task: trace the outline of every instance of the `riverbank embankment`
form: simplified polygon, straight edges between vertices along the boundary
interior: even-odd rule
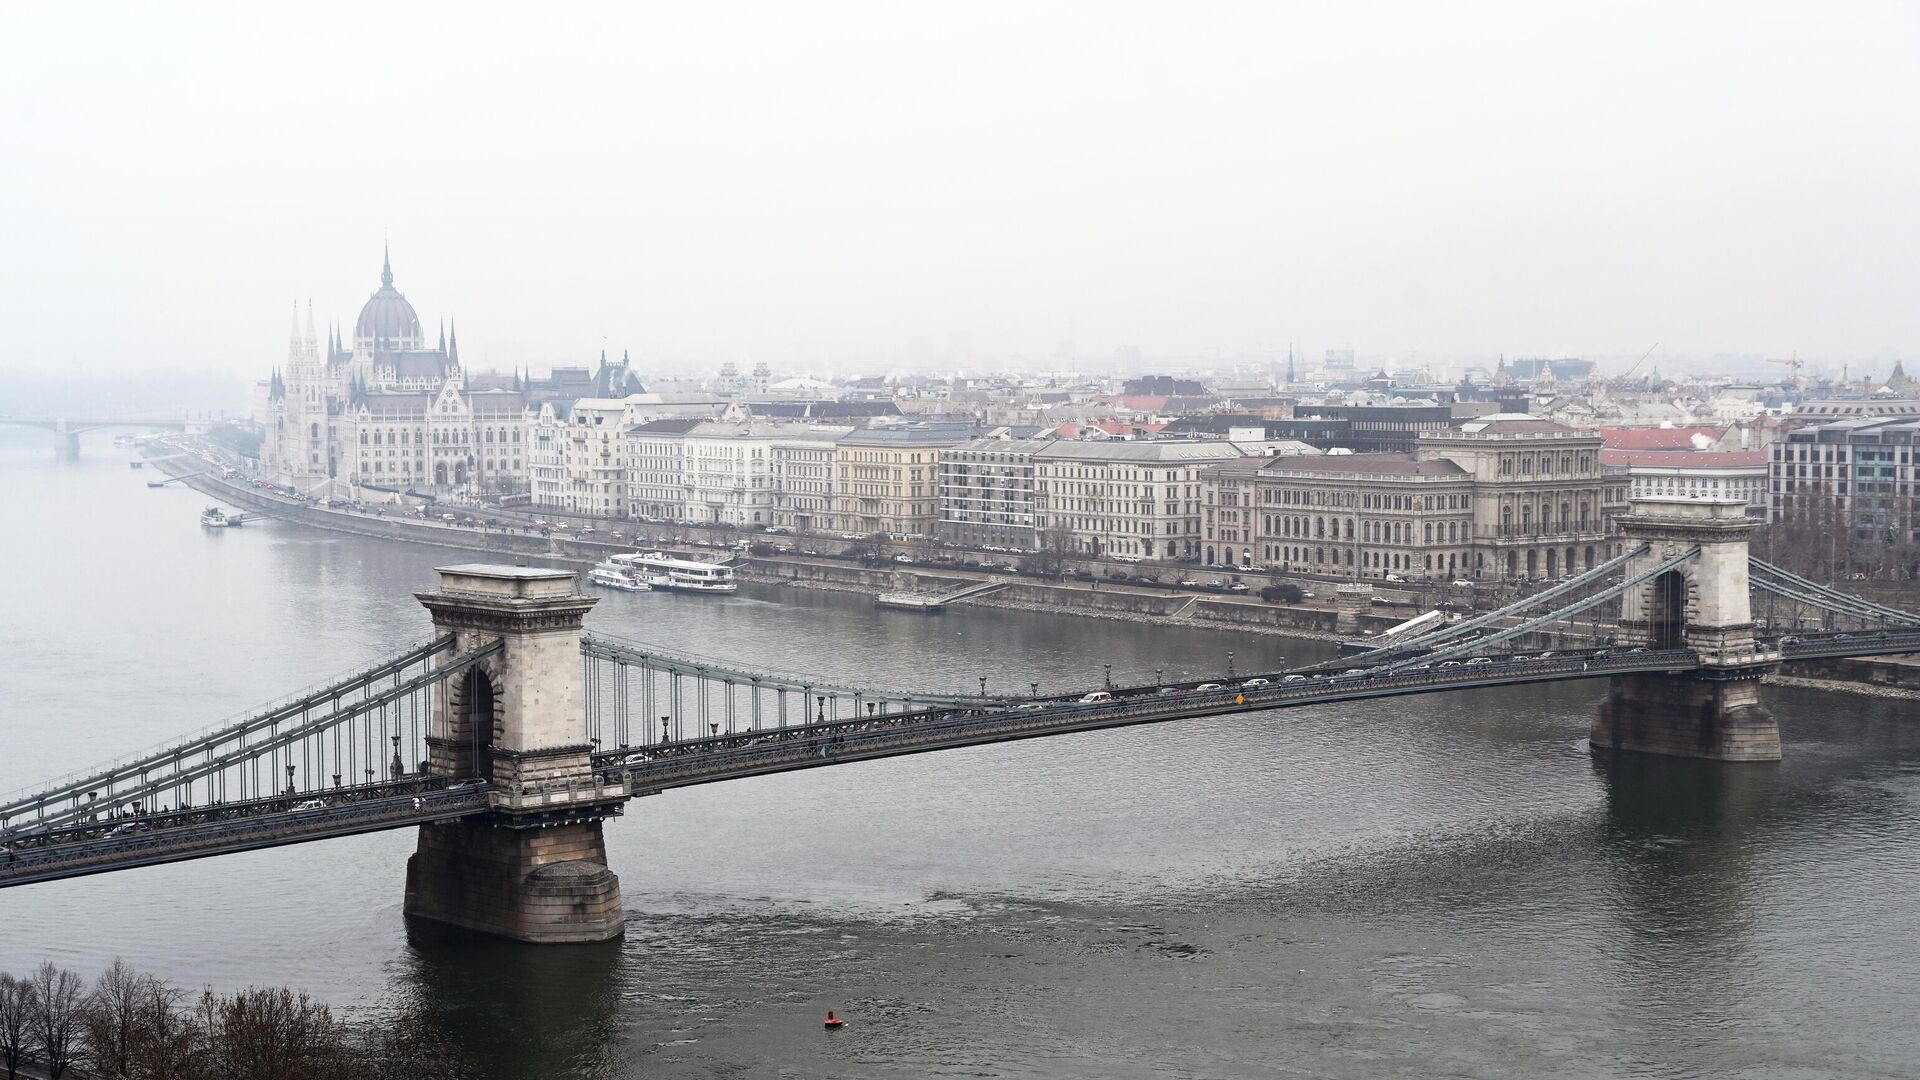
[[[885,564],[877,566],[819,557],[773,555],[742,559],[741,579],[770,586],[868,594],[899,593],[938,597],[968,591],[953,604],[1330,641],[1344,637],[1336,631],[1337,612],[1330,607],[1268,604],[1246,596],[1198,594],[1096,581],[1048,582],[987,571]],[[582,539],[515,530],[464,526],[398,512],[379,514],[328,507],[258,488],[241,478],[227,478],[202,459],[189,454],[148,454],[150,463],[203,494],[241,509],[348,534],[423,544],[498,557],[547,560],[585,565],[656,539],[635,534],[632,542]],[[1880,697],[1920,699],[1920,657],[1911,656],[1807,661],[1787,665],[1767,679],[1771,683]],[[1406,618],[1406,611],[1360,613],[1361,632],[1374,635]],[[1545,637],[1527,644],[1550,649],[1561,644]]]

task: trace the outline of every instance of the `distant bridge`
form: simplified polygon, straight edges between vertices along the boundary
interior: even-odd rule
[[[79,455],[80,435],[88,431],[111,427],[131,427],[173,430],[185,430],[190,421],[182,418],[56,418],[0,417],[0,424],[40,428],[53,433],[57,437],[56,453],[63,460],[77,460]]]
[[[1607,677],[1610,688],[1592,728],[1592,747],[1752,762],[1779,759],[1778,725],[1758,701],[1758,681],[1784,661],[1920,652],[1920,616],[1851,596],[1749,557],[1743,503],[1642,499],[1620,523],[1628,552],[1579,576],[1502,608],[1346,659],[1273,672],[1226,672],[1211,679],[1088,687],[1052,694],[969,693],[970,687],[867,687],[674,654],[582,630],[594,598],[579,595],[568,571],[468,565],[443,568],[440,590],[419,595],[438,631],[436,638],[225,727],[0,801],[1,887],[417,825],[419,846],[409,863],[406,911],[413,916],[535,942],[600,940],[622,932],[618,879],[607,869],[601,827],[632,799],[676,788],[933,751],[1143,724],[1455,691]],[[1755,634],[1749,595],[1757,593],[1823,622],[1819,632]],[[1615,641],[1564,646],[1600,615],[1618,625]]]

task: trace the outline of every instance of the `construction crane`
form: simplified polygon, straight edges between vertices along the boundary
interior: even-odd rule
[[[1622,381],[1630,378],[1637,370],[1653,353],[1658,348],[1659,342],[1657,341],[1618,378]]]
[[[1791,354],[1789,359],[1778,359],[1770,358],[1765,362],[1785,365],[1790,368],[1790,381],[1797,381],[1800,377],[1800,369],[1804,366],[1804,362],[1799,360],[1796,352]]]

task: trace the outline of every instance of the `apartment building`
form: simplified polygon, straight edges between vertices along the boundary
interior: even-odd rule
[[[772,522],[801,533],[832,530],[835,459],[837,441],[855,430],[849,426],[789,425],[771,444],[771,464],[773,488]]]
[[[980,434],[971,424],[919,423],[905,425],[854,429],[836,443],[834,462],[833,514],[837,528],[844,533],[932,536],[938,520],[938,453]]]
[[[1770,516],[1773,521],[1827,525],[1848,530],[1857,538],[1903,543],[1920,541],[1920,417],[1910,416],[1856,416],[1793,430],[1768,447]]]
[[[1201,547],[1201,481],[1208,465],[1242,456],[1230,443],[1214,441],[1059,441],[1033,452],[1037,541],[1043,548],[1055,534],[1073,551],[1147,558],[1197,557]]]
[[[685,441],[687,433],[706,421],[695,418],[669,418],[652,420],[628,426],[625,434],[627,442],[629,498],[635,517],[653,521],[685,521],[690,515]]]
[[[558,431],[558,447],[565,474],[555,505],[572,512],[622,518],[628,514],[627,445],[624,436],[626,403],[618,399],[579,399],[571,407],[566,422]]]
[[[972,547],[1001,547],[1027,551],[1036,547],[1035,453],[1056,443],[1053,437],[1019,439],[1008,437],[991,437],[968,441],[938,452],[939,516],[936,535],[947,542]]]
[[[1669,496],[1742,499],[1747,502],[1749,517],[1766,518],[1768,507],[1768,454],[1765,450],[1737,451],[1650,450],[1642,451],[1603,449],[1600,455],[1603,465],[1624,467],[1628,472],[1630,497]]]

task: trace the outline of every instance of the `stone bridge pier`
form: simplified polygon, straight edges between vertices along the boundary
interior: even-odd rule
[[[533,943],[602,942],[622,935],[624,915],[618,878],[608,869],[601,825],[625,800],[625,789],[596,782],[585,732],[583,667],[580,650],[583,617],[597,600],[576,593],[574,574],[560,570],[469,564],[439,568],[440,591],[417,594],[439,632],[457,636],[452,656],[502,641],[503,651],[441,685],[432,721],[427,770],[435,775],[489,780],[497,789],[489,815],[421,826],[416,852],[409,859],[405,904],[406,916]]]
[[[1628,548],[1644,544],[1650,549],[1627,564],[1624,574],[1630,579],[1689,549],[1699,548],[1697,556],[1624,594],[1618,642],[1622,647],[1689,648],[1699,653],[1700,668],[1680,675],[1640,674],[1614,677],[1590,733],[1594,751],[1634,751],[1728,761],[1778,761],[1781,756],[1778,723],[1759,701],[1760,679],[1781,661],[1778,653],[1758,650],[1753,634],[1748,581],[1749,537],[1759,523],[1748,517],[1744,501],[1662,497],[1633,499],[1630,513],[1617,521]]]

